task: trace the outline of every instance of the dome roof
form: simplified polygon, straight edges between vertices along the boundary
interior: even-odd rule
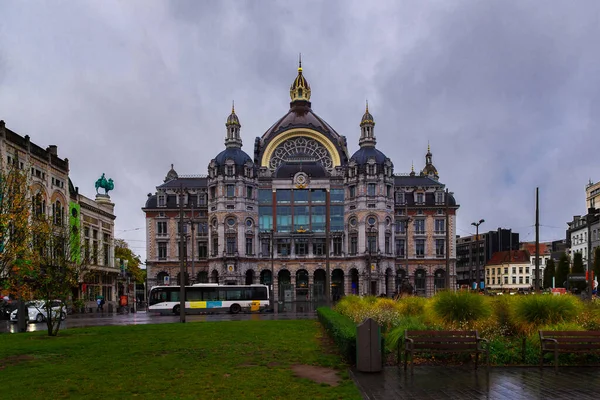
[[[302,127],[312,129],[336,138],[339,136],[331,126],[313,112],[308,102],[295,102],[292,106],[288,113],[281,118],[273,125],[268,129],[262,137],[266,139],[286,130]]]
[[[368,107],[368,101],[366,104],[366,110],[361,120],[361,121],[360,125],[362,126],[364,124],[370,124],[375,125],[374,118],[370,113]]]
[[[241,148],[231,147],[232,148],[227,148],[220,153],[215,157],[215,163],[218,165],[224,165],[228,159],[234,160],[235,165],[241,166],[245,164],[249,161],[252,162],[252,160],[248,154],[244,152]]]
[[[367,163],[369,159],[373,158],[377,164],[383,164],[387,158],[382,152],[378,150],[374,147],[366,146],[361,148],[353,154],[349,161],[354,160],[357,164],[361,165]]]
[[[236,125],[239,127],[241,127],[238,117],[235,112],[234,105],[232,105],[232,109],[231,113],[228,117],[226,122],[226,126]]]

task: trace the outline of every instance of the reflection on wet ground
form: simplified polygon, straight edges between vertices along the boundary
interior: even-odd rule
[[[491,367],[488,375],[484,368],[476,371],[471,368],[417,366],[413,375],[395,367],[389,367],[378,373],[364,373],[352,371],[354,378],[366,399],[527,399],[598,399],[600,386],[600,370],[596,367],[562,367],[557,374],[551,366],[541,369],[534,367]]]
[[[180,321],[179,316],[164,316],[151,313],[141,312],[126,314],[93,314],[71,315],[62,323],[61,329],[95,326],[151,324],[166,323],[177,323]],[[316,319],[316,313],[287,313],[273,314],[267,313],[255,314],[239,314],[233,315],[224,313],[222,314],[198,315],[186,315],[186,322],[219,321],[260,320],[276,320]],[[16,333],[18,329],[17,324],[9,321],[0,320],[0,333]],[[30,323],[26,326],[28,332],[43,330],[47,330],[47,326],[44,321],[43,323]]]

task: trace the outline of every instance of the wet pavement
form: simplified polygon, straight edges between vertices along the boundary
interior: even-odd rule
[[[135,313],[125,314],[94,313],[86,314],[70,315],[62,323],[61,329],[96,326],[132,325],[145,324],[176,323],[180,322],[179,316],[167,315],[159,315],[152,313],[139,312]],[[221,321],[262,320],[284,320],[307,319],[316,319],[316,313],[284,313],[274,314],[270,313],[238,314],[234,315],[225,313],[202,315],[186,315],[186,322]],[[4,320],[0,320],[0,333],[17,333],[17,324]],[[43,330],[47,329],[46,322],[40,323],[29,323],[27,327],[28,332]]]
[[[362,373],[352,369],[351,373],[364,398],[369,400],[392,399],[536,399],[598,399],[600,395],[600,370],[596,367],[562,367],[557,374],[551,366],[541,370],[537,367],[490,367],[489,376],[484,368],[476,371],[471,368],[416,366],[413,375],[395,367],[386,367],[381,373]]]

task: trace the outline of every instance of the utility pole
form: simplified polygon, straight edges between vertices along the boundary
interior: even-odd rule
[[[274,288],[274,231],[272,228],[270,231],[270,247],[271,269],[271,297],[270,295],[271,309],[272,309],[274,314],[278,313],[277,307],[275,307]]]
[[[535,230],[536,234],[535,241],[535,284],[534,289],[536,293],[539,292],[540,285],[539,284],[540,275],[539,264],[539,189],[540,188],[536,187],[536,215]]]
[[[479,238],[478,229],[481,224],[485,222],[485,220],[481,218],[478,222],[474,222],[470,224],[476,227],[476,255],[477,259],[476,264],[476,290],[479,291],[480,289],[480,242]]]
[[[179,199],[180,205],[180,227],[179,231],[180,239],[180,283],[180,323],[186,323],[185,312],[185,274],[184,249],[184,242],[185,238],[183,233],[184,223],[184,197],[183,186],[181,183],[180,188]]]
[[[326,241],[325,245],[326,265],[326,278],[325,282],[326,290],[326,303],[327,307],[331,307],[331,275],[330,268],[329,251],[330,229],[330,192],[328,188],[326,191]]]
[[[445,195],[445,217],[446,239],[446,289],[449,290],[450,288],[450,273],[451,275],[449,256],[450,258],[450,241],[449,218],[449,192],[446,188]]]
[[[191,247],[191,278],[194,282],[196,276],[195,273],[195,264],[194,266],[195,258],[195,248],[196,244],[195,233],[195,225],[194,208],[194,204],[195,203],[191,202],[191,216],[190,220],[191,230],[191,237],[190,241]]]

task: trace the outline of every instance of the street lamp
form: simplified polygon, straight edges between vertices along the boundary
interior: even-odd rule
[[[270,247],[271,269],[271,297],[270,295],[271,310],[275,313],[277,313],[274,302],[275,302],[274,295],[274,231],[272,228],[270,231]]]
[[[480,251],[479,246],[479,240],[478,229],[481,224],[485,222],[485,219],[481,219],[477,222],[473,222],[470,224],[476,227],[476,249],[477,253],[476,272],[476,280],[477,290],[481,289],[480,288],[480,267],[479,263],[480,259],[479,255]]]
[[[587,260],[586,264],[588,283],[588,297],[591,301],[593,293],[593,288],[592,271],[593,269],[591,265],[592,257],[592,236],[591,226],[594,218],[600,216],[600,213],[595,213],[596,210],[593,208],[589,208],[586,216],[587,232]]]

